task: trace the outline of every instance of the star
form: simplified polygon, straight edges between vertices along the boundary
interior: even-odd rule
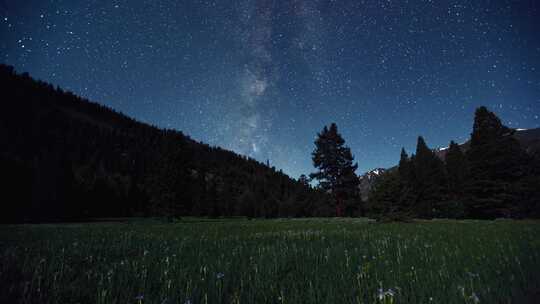
[[[43,0],[38,8],[11,0],[2,15],[0,56],[7,63],[38,78],[156,126],[178,129],[199,141],[208,142],[263,161],[269,159],[273,165],[294,177],[311,172],[311,153],[314,137],[323,126],[336,121],[359,164],[358,173],[378,167],[393,167],[402,146],[412,151],[416,136],[422,135],[432,147],[446,147],[451,139],[462,140],[470,134],[472,114],[476,106],[485,105],[496,111],[507,124],[527,128],[539,127],[539,67],[540,42],[532,25],[540,17],[536,7],[528,9],[516,2],[481,4],[463,0],[450,3],[426,2],[321,1],[242,1],[231,4],[214,1],[196,2],[157,0],[149,4],[139,1],[101,3],[73,2],[67,6],[57,1]]]

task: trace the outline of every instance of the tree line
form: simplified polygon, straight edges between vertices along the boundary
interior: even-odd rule
[[[367,201],[363,201],[359,193],[358,179],[355,174],[358,165],[353,163],[354,158],[334,123],[320,131],[315,142],[315,149],[312,155],[313,164],[318,170],[309,176],[318,181],[318,188],[330,195],[333,199],[337,216],[367,216],[382,220],[407,220],[415,218],[472,218],[483,219],[540,217],[540,149],[534,148],[527,151],[520,144],[515,135],[516,130],[504,126],[496,115],[485,107],[479,107],[475,113],[474,123],[470,141],[465,145],[460,146],[452,140],[444,153],[429,148],[422,136],[418,137],[415,154],[410,155],[402,148],[398,166],[387,170],[377,179],[369,194]]]
[[[365,213],[376,218],[397,219],[424,218],[472,218],[483,219],[540,217],[540,155],[536,153],[527,153],[514,136],[515,130],[504,126],[496,115],[485,107],[480,107],[476,110],[470,144],[461,146],[451,140],[443,161],[436,151],[428,147],[422,136],[418,137],[415,153],[409,156],[403,148],[398,167],[387,171],[378,181],[370,194],[365,206]]]
[[[197,142],[178,131],[163,129],[141,123],[102,105],[94,103],[46,83],[32,79],[28,74],[17,74],[12,67],[0,64],[0,82],[2,86],[2,110],[0,114],[0,139],[2,143],[0,154],[0,184],[2,188],[3,204],[0,222],[36,222],[81,220],[104,217],[157,216],[172,218],[191,215],[216,217],[225,216],[278,217],[332,216],[333,204],[328,195],[304,182],[295,180],[273,167],[223,149]]]
[[[3,145],[0,155],[0,183],[4,200],[0,222],[33,222],[79,220],[104,217],[157,216],[172,218],[186,216],[308,217],[313,216],[368,216],[380,219],[401,220],[413,218],[459,218],[540,217],[540,152],[524,150],[514,136],[514,130],[504,126],[496,115],[483,106],[476,110],[470,143],[467,147],[451,142],[444,158],[428,147],[423,137],[419,136],[415,153],[410,156],[403,148],[398,166],[385,171],[377,180],[366,201],[362,201],[354,157],[334,123],[324,127],[317,137],[312,157],[316,172],[295,180],[268,164],[196,141],[179,131],[158,128],[135,120],[100,104],[94,103],[46,83],[32,79],[28,74],[17,74],[12,67],[0,64],[0,81],[3,85],[2,110],[0,114],[0,139]],[[313,181],[318,181],[314,188],[309,184]]]

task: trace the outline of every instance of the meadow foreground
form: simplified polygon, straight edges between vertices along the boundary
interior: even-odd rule
[[[7,303],[532,303],[540,297],[540,221],[423,221],[405,224],[401,223],[378,224],[361,219],[300,219],[266,220],[227,219],[219,220],[185,219],[177,223],[166,224],[155,221],[137,221],[109,223],[1,226],[0,236],[0,302]]]

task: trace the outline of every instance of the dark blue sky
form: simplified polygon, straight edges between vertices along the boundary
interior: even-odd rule
[[[181,130],[195,139],[236,151],[273,164],[294,177],[313,171],[310,156],[316,134],[326,124],[335,121],[359,164],[358,174],[376,167],[388,167],[397,163],[401,146],[413,151],[417,135],[423,135],[431,147],[446,146],[450,140],[465,141],[471,131],[474,108],[484,104],[497,113],[508,126],[516,128],[540,128],[540,17],[538,1],[196,1],[150,0],[146,1],[0,0],[0,60],[30,74],[154,125]]]

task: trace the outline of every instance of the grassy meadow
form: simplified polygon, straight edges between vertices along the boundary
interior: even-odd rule
[[[412,223],[375,223],[360,219],[293,219],[261,220],[227,219],[219,220],[185,219],[176,223],[164,223],[157,221],[138,221],[78,224],[15,225],[0,227],[0,303],[289,303],[538,303],[540,296],[540,221],[420,221]]]

